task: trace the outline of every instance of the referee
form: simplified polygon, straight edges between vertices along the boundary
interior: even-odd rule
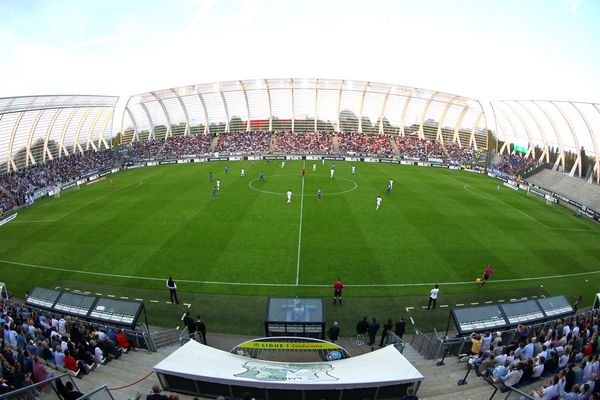
[[[344,286],[343,282],[341,281],[339,277],[338,278],[336,282],[335,282],[333,286],[334,290],[334,300],[333,305],[335,306],[339,299],[339,304],[342,305],[342,290]]]

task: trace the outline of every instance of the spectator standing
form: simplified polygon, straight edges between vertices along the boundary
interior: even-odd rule
[[[376,318],[373,318],[371,323],[369,324],[368,329],[369,341],[369,345],[373,348],[376,338],[376,336],[380,326],[378,322],[377,323]]]
[[[386,323],[383,326],[383,330],[382,332],[379,346],[382,347],[385,341],[387,344],[387,338],[388,334],[391,330],[393,328],[393,324],[392,319],[388,319]]]
[[[480,334],[473,332],[469,337],[472,344],[470,352],[474,355],[479,353],[480,349],[482,345],[483,341]]]
[[[187,312],[186,312],[184,317],[183,320],[184,325],[188,328],[188,331],[190,339],[194,338],[196,330],[196,325],[194,320],[193,319],[190,315],[189,311]]]
[[[431,309],[429,308],[435,309],[439,292],[439,288],[437,283],[433,289],[431,289],[429,299],[427,310]]]
[[[169,277],[166,283],[167,288],[168,287],[170,294],[170,300],[172,304],[174,303],[179,304],[179,302],[177,296],[177,286],[175,282],[173,281],[172,277]]]
[[[395,325],[395,334],[400,338],[402,338],[404,333],[405,333],[405,328],[406,324],[402,316],[400,319]]]
[[[581,294],[577,297],[576,298],[573,306],[575,314],[577,311],[579,306],[580,306],[582,300],[582,296]]]
[[[338,340],[340,332],[340,329],[338,325],[338,323],[337,321],[333,323],[333,324],[329,329],[327,333],[328,333],[328,337],[331,342],[334,342]]]
[[[369,328],[369,324],[367,320],[367,319],[366,315],[363,319],[358,322],[356,326],[357,340],[358,340],[362,341]]]
[[[200,335],[203,344],[207,345],[206,334],[206,326],[204,322],[202,320],[198,314],[197,318],[196,325],[197,334]]]

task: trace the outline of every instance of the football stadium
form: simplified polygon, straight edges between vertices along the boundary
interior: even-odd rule
[[[523,96],[491,98],[385,82],[323,77],[256,77],[245,80],[243,72],[232,80],[200,80],[177,86],[98,95],[82,94],[28,94],[0,97],[0,271],[2,347],[0,399],[281,399],[599,399],[600,385],[600,102]]]

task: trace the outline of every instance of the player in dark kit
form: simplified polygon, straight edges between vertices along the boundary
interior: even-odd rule
[[[339,299],[339,304],[342,305],[342,290],[344,286],[343,282],[341,281],[339,277],[338,278],[336,282],[335,282],[333,286],[334,290],[334,300],[333,305],[337,305],[336,304]]]

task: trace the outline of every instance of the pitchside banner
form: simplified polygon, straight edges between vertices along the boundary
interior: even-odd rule
[[[290,351],[296,351],[301,350],[305,351],[314,350],[338,350],[340,347],[332,343],[326,342],[302,342],[280,341],[251,341],[239,345],[238,348],[255,349]]]
[[[11,221],[17,217],[17,213],[15,213],[6,218],[2,220],[0,220],[0,226],[1,226]]]

